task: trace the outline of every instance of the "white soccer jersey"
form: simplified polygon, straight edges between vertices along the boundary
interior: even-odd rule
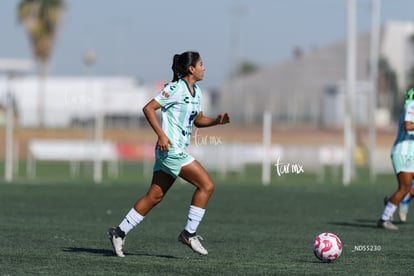
[[[391,154],[394,155],[414,155],[414,132],[407,132],[404,127],[404,122],[407,121],[414,122],[414,101],[412,101],[406,104],[405,104],[404,108],[400,117],[399,126],[397,136],[392,149]]]
[[[185,149],[190,143],[194,120],[201,110],[201,90],[195,83],[194,88],[194,95],[192,95],[186,81],[182,79],[178,80],[178,81],[169,83],[164,87],[159,95],[154,98],[162,107],[162,128],[171,142],[170,150],[176,150]]]

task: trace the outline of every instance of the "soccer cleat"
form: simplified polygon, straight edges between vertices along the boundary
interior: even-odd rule
[[[379,221],[378,219],[377,226],[379,228],[381,228],[389,230],[398,230],[398,227],[394,225],[391,221],[384,221],[380,219]]]
[[[204,239],[201,236],[197,235],[188,235],[190,234],[186,231],[184,230],[179,234],[178,239],[178,241],[186,245],[191,248],[194,252],[198,253],[201,255],[206,255],[209,253],[208,252],[202,245],[200,241]]]
[[[123,231],[121,230],[117,227],[110,227],[107,233],[109,240],[110,240],[115,254],[119,257],[125,257],[125,256],[122,249],[125,243],[125,235],[123,238],[119,233]]]

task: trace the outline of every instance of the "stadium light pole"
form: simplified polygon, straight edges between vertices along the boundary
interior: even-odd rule
[[[343,175],[343,184],[346,186],[350,184],[354,176],[355,172],[354,163],[355,133],[354,110],[353,110],[356,86],[356,13],[355,0],[347,0],[347,60],[346,67],[347,65],[346,95],[345,105],[344,128],[344,152]]]
[[[102,183],[102,169],[103,163],[102,165],[103,135],[104,120],[103,107],[103,94],[97,92],[94,94],[96,95],[95,100],[96,107],[95,116],[95,131],[94,135],[95,145],[94,168],[93,173],[93,178],[95,183]]]
[[[272,118],[272,114],[269,110],[265,110],[263,114],[263,149],[262,170],[262,184],[265,185],[269,185],[271,181],[271,155],[270,157],[271,151],[271,136]]]
[[[379,54],[380,32],[380,18],[381,0],[372,0],[371,28],[370,71],[370,75],[371,89],[369,95],[368,122],[368,161],[370,176],[371,181],[375,181],[375,161],[376,139],[376,118],[375,114],[377,106],[377,88],[378,66]]]
[[[8,59],[0,60],[0,71],[7,73],[7,97],[6,116],[5,139],[5,167],[4,180],[7,182],[11,182],[13,179],[13,154],[14,144],[13,140],[14,122],[15,107],[14,96],[14,88],[13,84],[16,76],[23,73],[28,72],[32,67],[32,63],[30,60]]]
[[[5,142],[5,181],[10,183],[13,179],[13,150],[14,146],[13,139],[14,123],[15,125],[14,118],[15,111],[14,106],[14,88],[12,84],[14,77],[14,72],[9,72],[7,81],[8,83],[7,87],[8,87],[6,103],[6,119]]]
[[[239,56],[240,48],[240,32],[241,20],[246,12],[245,8],[242,5],[239,1],[235,1],[232,5],[229,10],[230,16],[229,15],[230,23],[229,48],[230,52],[228,56],[230,57],[229,64],[229,91],[230,97],[235,95],[236,91],[239,92],[236,86],[240,86],[235,83],[237,75],[237,71],[240,64]],[[244,120],[243,114],[237,114],[237,119]],[[242,101],[242,104],[244,104],[244,98],[240,98],[240,94],[238,99]],[[230,112],[233,112],[233,115],[238,112],[234,112],[231,108]]]
[[[103,94],[96,90],[91,90],[94,91],[95,105],[95,114],[94,137],[94,147],[95,149],[93,167],[93,179],[95,183],[102,183],[102,155],[103,129],[104,125],[103,104]],[[96,61],[96,55],[94,51],[90,50],[84,53],[83,60],[85,64],[90,69]],[[89,73],[87,77],[89,83],[94,87],[94,83]]]

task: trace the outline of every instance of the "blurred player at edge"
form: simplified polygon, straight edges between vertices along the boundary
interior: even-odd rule
[[[407,216],[409,208],[409,205],[414,194],[414,180],[411,184],[411,188],[410,192],[406,194],[402,201],[400,202],[399,207],[399,217],[402,223],[407,221]]]
[[[399,217],[401,222],[406,222],[409,209],[409,205],[411,201],[412,198],[411,193],[413,193],[414,194],[414,179],[411,184],[411,190],[413,190],[406,194],[403,199],[400,203],[398,208],[399,212],[398,211]],[[384,199],[384,205],[388,204],[389,198],[387,195]],[[393,217],[390,219],[393,220]]]
[[[396,211],[398,205],[402,202],[404,198],[411,190],[411,184],[413,180],[414,172],[414,89],[410,89],[406,94],[404,106],[400,117],[397,135],[391,151],[391,156],[393,168],[397,178],[398,184],[398,189],[389,199],[385,206],[384,210],[381,217],[377,223],[378,227],[390,230],[396,230],[399,228],[391,222],[394,212]]]
[[[196,83],[203,79],[205,69],[201,58],[198,52],[192,52],[188,51],[174,56],[172,65],[173,75],[173,80],[162,89],[161,93],[148,102],[143,109],[146,118],[158,137],[155,149],[155,160],[152,181],[147,193],[138,200],[117,227],[113,227],[108,230],[108,235],[116,255],[124,258],[123,248],[126,235],[143,220],[153,207],[160,203],[178,176],[192,184],[196,188],[191,201],[186,225],[178,237],[178,241],[190,247],[193,251],[205,256],[208,252],[201,243],[202,238],[195,233],[205,213],[205,209],[214,189],[214,184],[211,178],[201,164],[192,157],[186,150],[190,142],[193,124],[198,128],[230,123],[229,113],[223,113],[214,118],[206,117],[201,109],[201,90]],[[157,109],[161,109],[162,119],[162,125],[158,121],[156,113]]]

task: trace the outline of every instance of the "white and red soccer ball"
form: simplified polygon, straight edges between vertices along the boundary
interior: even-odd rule
[[[327,262],[328,263],[333,261],[339,258],[342,252],[342,244],[339,238],[333,233],[326,232],[320,234],[315,238],[313,246],[313,251],[316,257],[323,262]]]

